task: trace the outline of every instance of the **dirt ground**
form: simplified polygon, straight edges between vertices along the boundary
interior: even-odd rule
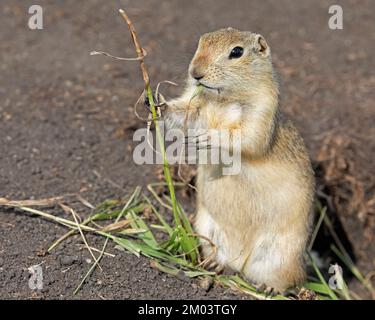
[[[44,9],[44,30],[31,30],[27,26],[29,6],[35,2],[26,0],[1,0],[0,8],[0,196],[12,199],[34,199],[78,193],[93,204],[131,192],[137,184],[143,186],[156,180],[156,171],[153,165],[138,166],[133,163],[132,155],[134,130],[146,126],[134,116],[133,105],[142,90],[142,80],[137,63],[117,61],[103,57],[89,57],[90,50],[104,50],[119,56],[134,57],[134,49],[127,28],[117,13],[118,8],[125,7],[132,18],[148,54],[147,61],[153,84],[166,79],[182,83],[200,34],[226,26],[258,32],[265,36],[272,49],[275,66],[280,76],[282,109],[296,124],[306,141],[317,172],[319,196],[339,218],[362,271],[366,274],[375,268],[375,246],[373,238],[375,227],[374,193],[375,117],[375,54],[375,1],[333,1],[342,5],[344,12],[344,30],[328,29],[328,8],[332,1],[263,0],[259,1],[242,0],[172,1],[149,0],[135,1],[93,0],[37,1]],[[161,299],[235,299],[244,298],[227,289],[215,287],[207,291],[198,286],[197,281],[172,277],[153,269],[148,261],[109,247],[115,258],[103,257],[103,272],[97,269],[75,297],[72,292],[89,267],[89,253],[85,250],[79,237],[70,238],[50,255],[43,254],[50,244],[66,231],[63,227],[34,216],[0,208],[0,299],[138,299],[142,298]],[[28,288],[29,273],[27,267],[42,263],[44,274],[44,290],[33,291]],[[97,248],[102,247],[103,239],[89,236],[89,241]],[[65,214],[55,207],[54,214]]]

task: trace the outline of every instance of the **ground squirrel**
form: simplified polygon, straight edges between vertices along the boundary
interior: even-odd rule
[[[281,291],[301,283],[305,277],[305,253],[311,227],[314,192],[314,176],[309,158],[302,139],[291,122],[285,120],[279,110],[279,89],[272,63],[270,49],[264,38],[260,35],[228,28],[202,35],[197,50],[190,64],[187,86],[181,97],[166,102],[165,116],[167,127],[182,127],[187,123],[189,127],[205,129],[241,130],[241,169],[238,175],[221,175],[213,177],[212,165],[198,165],[197,190],[197,212],[195,226],[197,233],[209,238],[217,248],[215,259],[217,263],[241,273],[252,282],[266,285]],[[212,245],[202,239],[203,256],[212,254]],[[204,87],[198,96],[191,99],[198,85]]]

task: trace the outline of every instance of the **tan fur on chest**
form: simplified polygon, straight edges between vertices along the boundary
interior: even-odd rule
[[[301,188],[306,188],[294,168],[286,163],[282,163],[274,161],[265,161],[263,162],[246,162],[241,164],[241,174],[233,176],[221,176],[217,171],[221,170],[219,165],[207,165],[199,167],[198,186],[200,198],[209,209],[211,214],[224,225],[235,226],[237,229],[243,227],[267,225],[271,220],[275,218],[294,219],[293,212],[290,207],[292,203],[298,205]]]
[[[226,103],[210,102],[203,105],[199,110],[195,112],[199,112],[199,117],[200,123],[202,128],[206,128],[208,130],[212,129],[223,130],[227,130],[231,131],[235,129],[241,129],[242,113],[242,109],[240,104],[232,103]],[[194,113],[193,109],[189,112]]]

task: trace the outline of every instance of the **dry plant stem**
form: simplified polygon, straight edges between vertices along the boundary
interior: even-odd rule
[[[95,270],[97,263],[98,262],[94,262],[96,263],[93,263],[86,275],[82,280],[78,286],[73,293],[75,296],[80,289],[90,274]],[[104,254],[107,244],[109,240],[109,238],[106,238],[106,239],[101,252],[97,260],[96,261],[100,261]]]
[[[58,239],[48,248],[47,252],[50,252],[66,239],[71,236],[74,235],[77,230],[75,229],[73,229],[66,233]],[[91,220],[91,218],[88,218],[81,223],[81,227],[87,225]]]
[[[78,193],[77,198],[84,206],[85,206],[91,209],[95,209],[95,207],[80,195]]]
[[[101,234],[106,236],[106,238],[100,254],[98,258],[92,265],[80,283],[75,290],[73,294],[75,295],[80,289],[86,280],[91,274],[95,269],[99,262],[102,258],[104,255],[108,242],[111,237],[112,240],[112,237],[102,232],[98,232],[98,234]],[[139,188],[137,187],[127,202],[118,216],[115,221],[117,224],[124,214],[124,213],[128,208],[136,196],[139,191]]]
[[[108,252],[104,252],[104,255],[108,256],[113,258],[117,256]],[[90,247],[91,249],[92,250],[96,252],[100,253],[103,251],[101,250],[100,250],[94,247]]]
[[[163,183],[159,184],[160,183],[157,183],[153,184],[149,184],[148,183],[147,188],[157,201],[164,207],[168,209],[173,211],[173,208],[167,204],[159,197],[157,193],[153,187],[156,186],[164,185]]]
[[[211,245],[212,249],[213,249],[211,254],[206,258],[198,264],[198,267],[203,266],[207,264],[216,256],[217,252],[217,246],[208,238],[202,235],[195,233],[194,233],[190,235],[193,236],[201,238],[205,240]]]
[[[150,82],[148,73],[145,65],[144,58],[143,50],[141,46],[135,29],[133,24],[123,9],[118,10],[125,21],[127,23],[135,46],[136,52],[140,62],[141,69],[146,91],[149,86],[150,88]]]
[[[28,212],[44,217],[53,221],[55,221],[72,229],[77,230],[77,227],[75,222],[70,220],[58,217],[56,217],[50,214],[34,209],[26,207],[13,204],[8,204],[10,205],[4,205],[11,207],[20,209],[20,210]],[[99,231],[95,229],[81,224],[80,226],[82,230],[94,232],[98,232]]]
[[[77,218],[77,216],[73,209],[69,207],[62,204],[59,205],[65,210],[63,211],[69,212],[71,213],[76,224],[78,230],[85,245],[95,262],[97,262],[97,258],[96,257],[92,251],[80,226],[80,224]],[[101,266],[99,265],[100,270],[102,270]]]
[[[147,118],[147,119],[140,116],[137,110],[137,108],[142,99],[143,97],[144,99],[144,92],[143,90],[141,94],[134,105],[134,112],[136,116],[139,120],[144,121],[148,123],[149,122],[149,118]]]
[[[176,225],[179,226],[181,225],[181,220],[179,214],[176,198],[175,192],[170,172],[165,150],[163,137],[162,137],[159,126],[157,122],[157,114],[152,92],[150,84],[150,80],[145,63],[144,58],[143,51],[141,46],[135,29],[133,24],[129,18],[124,10],[120,9],[119,11],[121,15],[127,24],[129,28],[135,47],[137,55],[140,59],[139,61],[145,86],[145,91],[149,100],[151,110],[155,127],[157,138],[162,152],[163,158],[163,163],[165,179],[168,185],[168,187],[172,201],[173,213]]]
[[[159,95],[159,90],[161,85],[164,84],[169,84],[174,86],[178,86],[178,84],[174,82],[167,80],[162,80],[164,81],[160,81],[157,85],[155,93],[156,91],[156,97],[160,96]]]
[[[92,51],[91,50],[90,55],[103,55],[117,60],[132,61],[140,60],[140,58],[139,57],[135,58],[125,58],[114,56],[106,52],[100,51]],[[144,51],[143,55],[146,56],[146,52]]]
[[[9,200],[5,198],[0,198],[0,205],[17,207],[18,206],[26,206],[24,207],[33,206],[50,206],[54,205],[64,198],[64,196],[59,196],[61,197],[56,197],[44,199],[36,200]]]

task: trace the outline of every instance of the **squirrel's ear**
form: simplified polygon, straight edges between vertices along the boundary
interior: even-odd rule
[[[270,52],[270,49],[268,45],[263,36],[259,35],[257,35],[256,38],[255,48],[256,52],[257,52],[264,56],[269,56]]]

